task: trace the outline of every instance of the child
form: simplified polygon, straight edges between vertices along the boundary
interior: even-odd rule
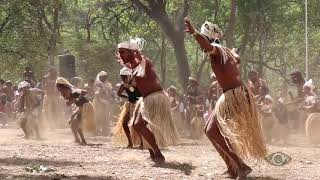
[[[70,106],[74,104],[79,108],[72,114],[70,122],[69,123],[70,126],[75,139],[75,142],[80,144],[82,145],[86,145],[87,143],[85,139],[83,134],[83,130],[92,131],[96,130],[95,129],[95,120],[93,107],[91,103],[85,96],[88,93],[84,90],[80,89],[76,89],[65,79],[61,77],[59,77],[56,82],[56,86],[65,100],[67,105]],[[80,135],[80,140],[79,138]]]

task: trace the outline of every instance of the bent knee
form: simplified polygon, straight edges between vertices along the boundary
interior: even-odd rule
[[[213,135],[217,132],[219,132],[219,127],[218,129],[217,123],[214,119],[210,119],[206,125],[204,129],[204,131],[206,135],[206,136],[210,137],[208,136],[215,136]]]
[[[204,131],[207,136],[210,135],[213,130],[213,128],[212,128],[207,124],[204,129]]]
[[[146,124],[142,117],[140,116],[141,117],[137,117],[133,123],[133,128],[136,130],[138,130],[146,126]]]

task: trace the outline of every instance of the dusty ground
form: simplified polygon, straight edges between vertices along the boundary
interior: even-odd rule
[[[223,179],[221,174],[225,169],[225,165],[208,141],[204,137],[204,141],[197,141],[185,140],[183,144],[175,147],[171,147],[164,151],[167,161],[162,167],[158,167],[148,160],[148,152],[135,149],[126,149],[110,143],[110,138],[100,137],[92,137],[88,138],[89,146],[80,146],[73,143],[71,134],[68,129],[49,131],[45,136],[45,141],[26,140],[23,138],[22,131],[14,128],[8,128],[6,129],[0,129],[0,179],[109,179]],[[271,152],[281,151],[291,156],[293,160],[287,165],[280,167],[273,166],[265,162],[251,162],[253,169],[249,179],[268,179],[272,180],[277,179],[320,179],[320,149],[314,148],[306,144],[303,136],[292,136],[290,139],[290,144],[285,147],[274,146],[270,147]],[[43,164],[53,169],[53,172],[48,172],[32,173],[25,170],[31,164]],[[49,140],[49,136],[54,138]]]

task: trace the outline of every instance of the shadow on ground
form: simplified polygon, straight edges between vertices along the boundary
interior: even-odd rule
[[[249,177],[246,179],[251,180],[278,180],[280,179],[276,178],[265,176],[267,177]]]
[[[0,172],[0,179],[13,180],[13,179],[16,180],[70,180],[68,179],[77,180],[117,180],[119,179],[111,176],[89,176],[85,175],[71,176],[67,176],[58,174],[46,175],[22,175],[16,176],[18,175],[2,174]]]
[[[193,169],[194,170],[196,167],[189,163],[185,163],[173,162],[165,162],[167,163],[155,165],[154,167],[157,167],[171,169],[178,170],[182,171],[185,175],[190,175]]]
[[[17,157],[13,157],[9,158],[0,158],[0,166],[16,166],[34,164],[41,164],[58,167],[64,166],[75,165],[80,164],[80,162],[65,161],[61,160],[55,161],[57,160],[40,159],[34,158],[36,159],[32,159]]]

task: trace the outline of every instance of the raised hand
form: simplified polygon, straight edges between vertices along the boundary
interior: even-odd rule
[[[185,28],[184,32],[189,32],[187,33],[193,34],[195,31],[195,29],[192,25],[189,19],[187,18],[189,17],[185,17],[184,20]]]

